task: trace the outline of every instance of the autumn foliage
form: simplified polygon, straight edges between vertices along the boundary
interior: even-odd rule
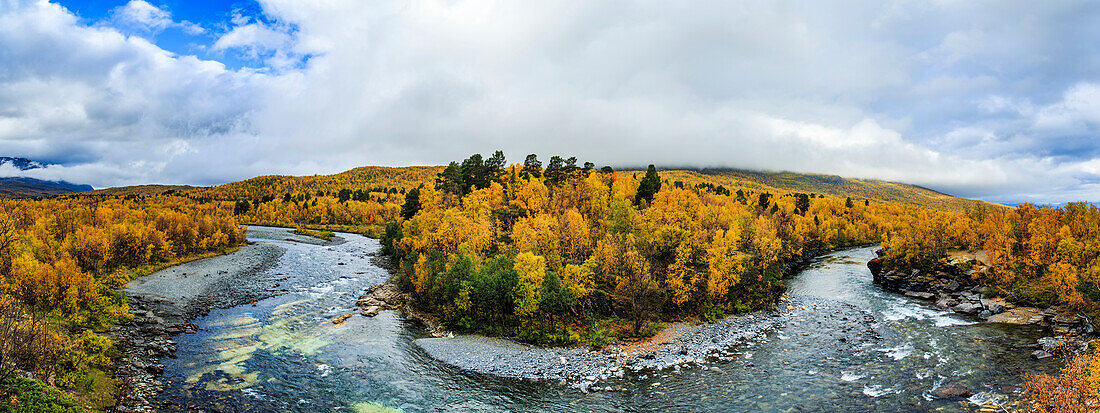
[[[209,253],[224,252],[243,242],[243,232],[228,205],[199,203],[176,195],[128,198],[70,197],[35,200],[0,200],[0,371],[24,370],[49,383],[68,388],[76,388],[88,384],[88,370],[110,368],[110,340],[95,333],[130,317],[126,299],[117,290],[134,276],[144,274],[158,265]]]
[[[928,268],[953,248],[983,250],[987,257],[984,261],[989,270],[972,273],[993,293],[1006,296],[1016,302],[1040,306],[1063,305],[1090,312],[1094,312],[1100,297],[1100,210],[1095,206],[1084,203],[1071,203],[1060,208],[1023,204],[1013,209],[1002,208],[992,209],[978,203],[965,215],[924,211],[917,218],[888,232],[883,246],[887,265],[902,268]]]
[[[637,334],[651,319],[700,315],[712,320],[724,314],[771,307],[784,289],[783,270],[812,251],[880,241],[881,235],[926,218],[924,209],[896,204],[860,202],[801,193],[763,192],[703,184],[664,183],[652,168],[643,175],[577,165],[575,158],[552,157],[545,169],[533,154],[522,165],[491,166],[478,155],[444,169],[437,181],[416,190],[417,209],[388,227],[383,242],[399,261],[399,275],[420,305],[439,314],[444,321],[461,328],[509,333],[533,342],[572,342],[585,333],[581,327],[593,319],[623,318]],[[503,153],[492,158],[503,164]],[[555,305],[542,305],[549,296]]]
[[[1027,411],[1039,413],[1074,413],[1094,412],[1100,410],[1100,352],[1094,352],[1089,354],[1079,355],[1071,358],[1062,369],[1061,374],[1053,375],[1040,375],[1026,374],[1025,379],[1025,392],[1021,402]]]

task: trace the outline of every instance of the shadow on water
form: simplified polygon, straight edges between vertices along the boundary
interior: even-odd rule
[[[1055,367],[1052,363],[1038,364],[1010,345],[1032,343],[1039,330],[978,324],[873,286],[865,264],[873,255],[869,247],[842,251],[819,258],[791,281],[790,294],[819,297],[824,304],[768,334],[768,340],[731,349],[731,358],[703,368],[638,372],[602,384],[622,391],[584,394],[560,382],[538,382],[502,379],[458,370],[430,359],[412,341],[424,336],[423,327],[387,311],[373,318],[355,316],[336,326],[329,319],[353,312],[357,295],[370,286],[383,282],[389,275],[368,259],[379,250],[378,241],[345,233],[346,243],[327,247],[260,238],[288,249],[277,266],[263,276],[280,279],[280,294],[257,303],[213,311],[195,321],[200,331],[178,336],[177,358],[166,360],[165,378],[170,386],[161,396],[180,410],[195,408],[229,411],[378,411],[386,407],[410,411],[466,410],[493,411],[644,411],[812,411],[925,410],[958,407],[957,401],[932,401],[927,392],[941,383],[958,382],[980,391],[979,398],[998,397],[1019,385],[1022,371]],[[867,329],[875,330],[874,339],[864,339]]]

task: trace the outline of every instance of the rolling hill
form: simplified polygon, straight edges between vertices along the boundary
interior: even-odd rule
[[[184,185],[174,185],[148,184],[146,185],[126,186],[105,188],[74,194],[80,196],[140,196],[163,195],[173,193],[180,193],[199,188],[194,186]]]
[[[958,197],[913,185],[884,181],[846,178],[834,175],[752,171],[732,169],[706,169],[698,170],[659,170],[663,181],[670,186],[680,180],[687,188],[699,184],[720,185],[734,193],[739,189],[752,193],[766,192],[781,194],[801,192],[840,198],[851,197],[854,201],[893,202],[953,212],[963,212],[977,201]],[[192,196],[224,200],[257,199],[265,197],[277,197],[287,194],[326,192],[331,195],[343,189],[360,190],[410,189],[424,183],[432,183],[443,166],[382,167],[367,166],[332,175],[296,176],[268,175],[209,188],[194,189],[188,192]],[[636,173],[639,177],[645,172],[627,170],[619,173]],[[997,203],[990,206],[1003,207]]]
[[[834,175],[752,171],[732,169],[705,169],[701,170],[679,170],[661,171],[662,180],[672,183],[679,180],[687,186],[693,186],[699,183],[708,183],[714,185],[721,185],[734,192],[738,189],[757,192],[762,191],[776,193],[812,193],[840,198],[850,197],[856,201],[868,200],[872,202],[892,202],[952,212],[962,212],[973,206],[974,202],[983,202],[954,196],[915,185],[877,180],[846,178]],[[987,206],[1004,207],[1005,206],[986,202]]]
[[[272,175],[262,176],[209,188],[194,190],[188,193],[197,197],[226,200],[245,199],[257,199],[265,197],[277,197],[286,194],[308,193],[312,194],[321,191],[328,193],[335,193],[343,189],[358,190],[387,189],[391,188],[408,190],[427,182],[431,183],[443,167],[431,166],[388,167],[366,166],[331,175],[295,176]]]

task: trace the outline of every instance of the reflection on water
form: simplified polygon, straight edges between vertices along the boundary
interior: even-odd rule
[[[958,409],[958,402],[932,401],[927,392],[943,383],[958,382],[982,392],[974,400],[996,398],[1018,384],[1023,370],[1053,364],[1032,362],[1025,352],[1007,345],[1031,343],[1038,331],[979,324],[875,287],[864,263],[874,255],[869,247],[843,251],[821,258],[790,282],[791,294],[815,296],[854,304],[878,320],[873,327],[883,339],[869,342],[837,340],[868,328],[861,317],[810,312],[769,334],[769,340],[733,349],[733,359],[703,368],[640,372],[606,384],[625,391],[583,394],[563,383],[500,379],[458,371],[429,359],[411,343],[423,335],[423,328],[387,311],[374,318],[355,316],[336,326],[329,319],[353,312],[357,296],[369,286],[383,282],[389,275],[369,262],[368,255],[380,249],[377,241],[355,235],[344,235],[348,242],[331,248],[264,239],[287,248],[287,252],[266,276],[281,280],[283,294],[249,305],[214,311],[196,321],[200,332],[179,336],[178,358],[166,360],[166,378],[171,384],[162,397],[186,409],[190,405],[219,410],[290,411],[437,411],[442,409],[493,411],[625,411],[659,409],[685,411],[837,411]]]

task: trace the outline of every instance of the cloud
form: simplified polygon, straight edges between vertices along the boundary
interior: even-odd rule
[[[503,149],[516,161],[527,153],[576,155],[599,164],[729,167],[816,172],[901,181],[998,201],[1100,199],[1096,134],[1100,108],[1100,44],[1072,40],[1099,37],[1097,4],[1069,2],[1051,4],[964,2],[868,4],[817,2],[623,3],[586,0],[515,4],[476,0],[391,2],[262,0],[258,16],[235,14],[209,47],[213,53],[233,53],[264,64],[262,68],[230,70],[217,61],[176,55],[109,25],[83,25],[61,6],[44,2],[19,3],[0,10],[0,152],[57,161],[56,177],[101,186],[150,182],[210,184],[270,173],[308,174],[333,172],[361,165],[439,164],[471,154]],[[154,32],[173,24],[168,12],[136,0],[114,13]]]
[[[112,10],[113,21],[116,25],[156,34],[168,28],[177,28],[189,34],[195,35],[204,33],[205,29],[199,25],[188,21],[177,22],[173,20],[170,12],[159,8],[143,0],[131,0],[126,4]]]

